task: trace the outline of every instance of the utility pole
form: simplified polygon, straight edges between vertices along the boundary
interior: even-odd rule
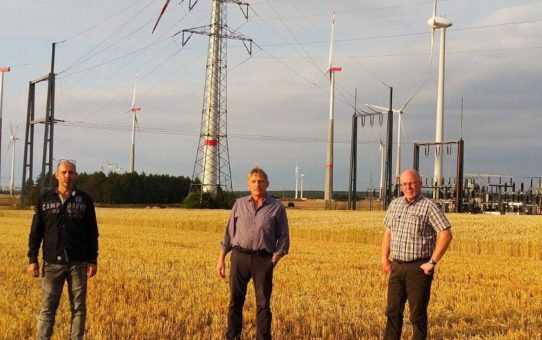
[[[352,131],[351,146],[349,182],[348,209],[352,210],[356,210],[356,194],[357,164],[357,140],[358,136],[357,129],[357,119],[360,118],[362,126],[365,126],[365,119],[369,117],[370,125],[373,126],[375,117],[379,117],[379,124],[382,125],[384,112],[375,110],[375,108],[381,108],[373,105],[365,104],[372,112],[358,111],[357,106],[357,90],[355,96],[354,113],[352,119]]]
[[[0,191],[1,189],[1,163],[2,165],[1,158],[1,153],[2,147],[1,149],[2,131],[2,122],[3,102],[3,91],[4,77],[4,73],[9,72],[10,72],[10,67],[0,67]]]
[[[45,121],[45,128],[43,150],[43,154],[42,169],[41,173],[44,179],[42,189],[49,186],[52,182],[53,166],[54,132],[54,128],[55,120],[54,116],[55,98],[55,75],[54,71],[55,59],[55,51],[56,43],[52,43],[51,69],[48,78],[47,107]]]
[[[392,105],[393,91],[393,87],[390,86],[390,90],[389,107],[387,121],[387,139],[386,156],[385,179],[386,177],[384,193],[385,191],[384,210],[388,207],[392,197],[392,152],[393,130],[393,110]]]
[[[301,173],[303,174],[300,174],[301,181],[300,188],[300,198],[303,199],[303,190],[304,178],[305,174]]]
[[[52,183],[53,165],[54,124],[58,121],[54,117],[55,95],[55,75],[54,71],[55,57],[55,45],[58,43],[52,43],[52,48],[51,69],[49,74],[36,79],[29,82],[29,91],[27,111],[27,117],[25,133],[25,139],[22,181],[22,194],[25,195],[27,180],[32,179],[33,165],[34,133],[34,125],[42,123],[45,125],[41,174],[42,180],[40,187],[41,191]],[[47,91],[47,100],[45,118],[36,120],[35,117],[35,84],[46,80],[48,84]]]

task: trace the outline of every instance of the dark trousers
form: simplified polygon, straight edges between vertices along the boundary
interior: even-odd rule
[[[388,293],[386,313],[387,321],[384,337],[385,340],[400,339],[403,325],[403,314],[406,301],[408,300],[410,312],[410,320],[413,326],[413,339],[427,339],[428,317],[427,309],[429,303],[431,286],[433,278],[433,274],[427,276],[419,266],[427,260],[421,260],[409,263],[401,264],[393,262],[391,271],[388,282]]]
[[[252,277],[255,291],[257,310],[257,339],[271,339],[271,325],[272,315],[270,306],[272,290],[273,266],[271,254],[267,255],[253,255],[242,253],[234,249],[231,255],[230,286],[230,299],[228,315],[227,339],[240,339],[242,328],[242,312],[247,290],[248,283]]]

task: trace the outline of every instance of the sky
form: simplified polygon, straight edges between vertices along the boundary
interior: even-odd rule
[[[412,167],[413,144],[435,141],[436,106],[440,31],[436,32],[432,62],[430,57],[431,33],[427,21],[432,15],[434,1],[404,0],[355,1],[351,0],[251,0],[247,21],[238,5],[227,4],[227,27],[253,40],[251,56],[239,40],[227,41],[227,79],[228,145],[234,190],[244,190],[248,170],[258,165],[269,173],[271,190],[294,189],[296,164],[304,175],[304,190],[324,190],[330,83],[327,75],[333,10],[336,16],[333,65],[343,68],[336,76],[335,109],[334,190],[348,189],[352,116],[355,109],[366,110],[362,104],[389,106],[389,88],[393,86],[393,106],[398,109],[415,93],[404,112],[401,142],[401,169]],[[211,0],[171,1],[154,33],[150,34],[165,0],[129,0],[78,2],[63,0],[37,1],[4,0],[0,17],[0,67],[11,66],[11,71],[4,74],[2,122],[0,186],[9,185],[11,164],[10,125],[18,138],[15,151],[15,184],[20,187],[29,82],[50,73],[52,48],[54,42],[56,83],[55,117],[61,121],[54,126],[54,159],[76,159],[79,172],[128,171],[131,137],[131,104],[136,74],[138,78],[136,101],[140,131],[136,136],[136,172],[192,177],[200,131],[208,37],[194,34],[183,47],[181,30],[209,25]],[[542,1],[522,0],[440,0],[436,12],[454,23],[446,32],[446,51],[444,141],[465,140],[465,173],[513,176],[515,182],[530,181],[526,177],[541,176],[542,76]],[[372,125],[368,120],[358,133],[358,191],[379,187],[381,166],[380,143],[386,141],[386,126],[376,119]],[[41,169],[44,126],[36,126],[35,149],[35,175]],[[444,178],[455,177],[456,150],[452,148],[444,156]],[[433,151],[421,151],[421,176],[433,176]],[[45,115],[46,83],[37,84],[36,119]],[[395,173],[397,131],[394,119],[393,164]]]

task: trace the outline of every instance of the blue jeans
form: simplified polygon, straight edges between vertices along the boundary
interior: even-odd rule
[[[44,261],[42,272],[42,303],[37,326],[37,339],[50,339],[52,334],[55,321],[55,317],[64,285],[65,280],[68,284],[68,290],[71,309],[71,326],[70,339],[83,339],[86,317],[87,269],[87,262],[71,262],[67,264],[50,264]]]

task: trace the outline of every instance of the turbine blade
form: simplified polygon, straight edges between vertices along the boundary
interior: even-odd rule
[[[376,112],[382,112],[387,113],[389,110],[389,108],[379,106],[370,104],[363,104],[366,106]]]
[[[166,1],[164,5],[156,22],[151,33],[152,34],[153,34],[160,20],[166,9],[169,4],[170,0],[166,0]]]
[[[404,123],[402,120],[402,114],[403,113],[399,114],[399,119],[401,122],[401,131],[403,136],[405,136],[405,132]]]
[[[399,113],[403,114],[403,111],[406,107],[419,91],[425,84],[425,82],[423,82],[417,89],[414,93],[407,101],[399,110]]]
[[[431,29],[431,37],[430,54],[430,64],[432,65],[433,48],[434,44],[434,36],[435,30],[434,25]]]
[[[139,134],[141,133],[139,125],[137,118],[137,115],[134,114],[135,124],[137,130]]]
[[[12,138],[14,134],[13,131],[12,124],[10,121],[10,128],[11,136]]]
[[[331,72],[331,70],[333,62],[333,54],[334,40],[334,36],[335,16],[335,11],[333,11],[332,18],[332,25],[331,34],[330,47],[328,65],[328,72]]]
[[[137,86],[138,76],[136,75],[134,87],[133,97],[131,107],[131,109],[133,109],[135,104],[136,94]]]
[[[434,1],[433,13],[431,19],[431,25],[430,23],[431,29],[431,41],[430,60],[430,64],[432,64],[433,47],[434,43],[435,22],[436,18],[437,4],[437,0]]]

